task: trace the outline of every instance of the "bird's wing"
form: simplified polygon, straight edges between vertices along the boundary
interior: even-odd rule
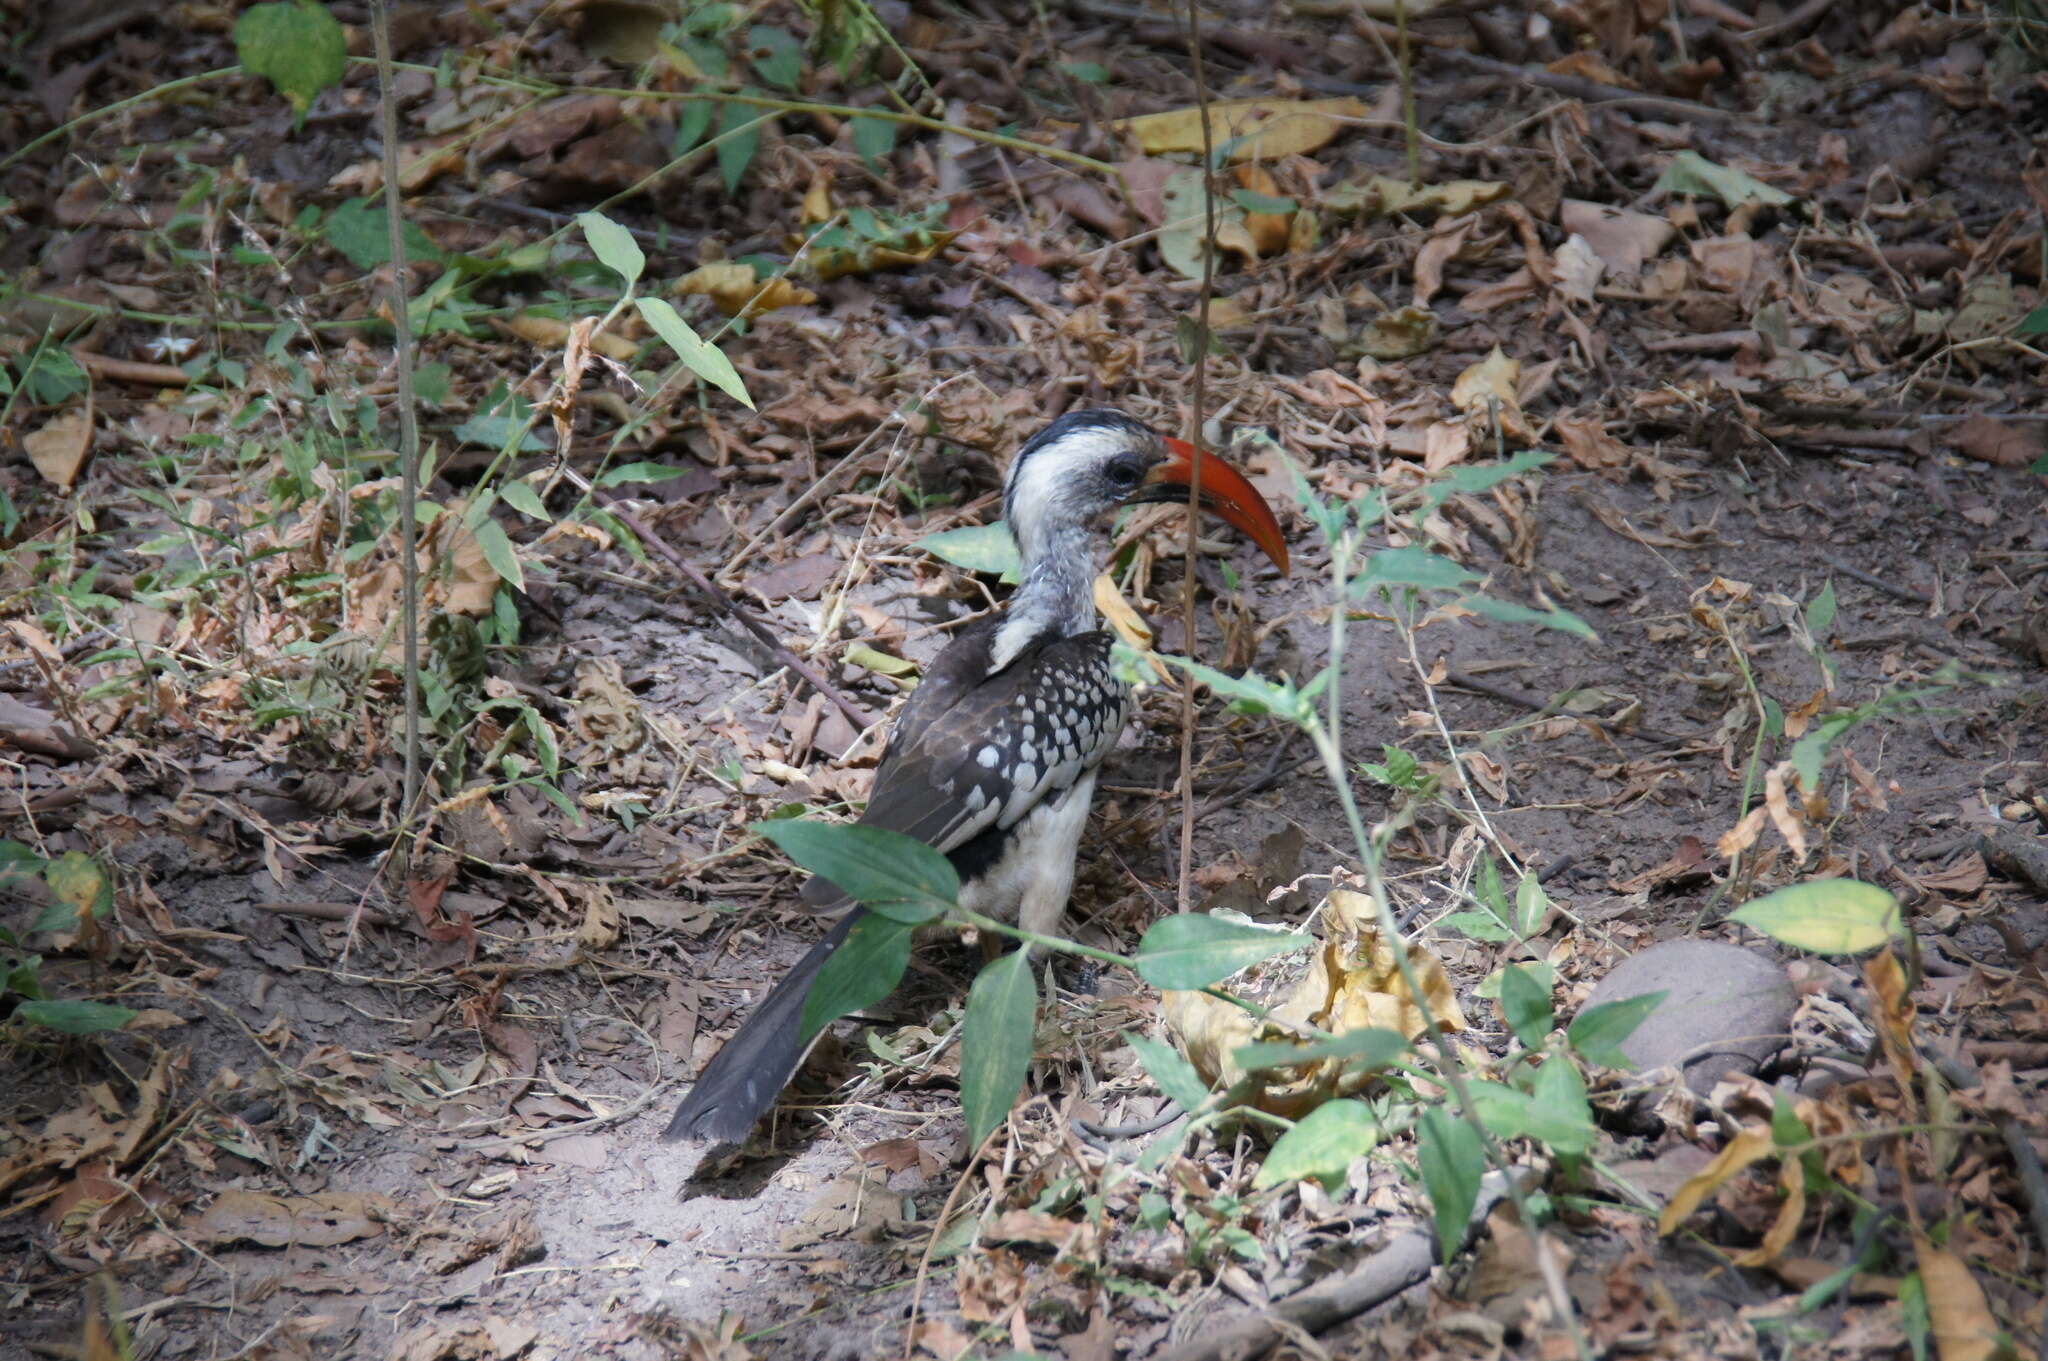
[[[1002,671],[987,673],[995,621],[964,633],[937,658],[903,710],[881,764],[861,825],[898,831],[947,853],[985,831],[1010,827],[1046,797],[1066,789],[1095,766],[1113,745],[1123,722],[1127,694],[1109,666],[1110,634],[1100,631],[1030,644]],[[804,896],[815,904],[831,903],[841,895],[828,881],[812,881]]]

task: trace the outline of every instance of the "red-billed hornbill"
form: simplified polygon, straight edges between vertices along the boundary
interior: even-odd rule
[[[1201,505],[1245,533],[1284,571],[1288,555],[1273,513],[1255,489],[1232,468],[1115,410],[1097,409],[1061,415],[1021,448],[1005,480],[1004,515],[1020,552],[1021,582],[1005,610],[969,625],[935,659],[901,711],[860,823],[913,836],[947,854],[959,874],[962,906],[1044,935],[1056,931],[1068,900],[1098,765],[1114,744],[1127,717],[1128,693],[1111,668],[1111,633],[1098,629],[1092,586],[1098,570],[1094,530],[1109,512],[1137,502],[1184,502],[1197,472]],[[800,1024],[805,997],[823,965],[863,913],[849,912],[773,989],[703,1070],[663,1137],[739,1141],[774,1102],[802,1059]],[[803,895],[821,907],[842,900],[836,885],[814,878]]]

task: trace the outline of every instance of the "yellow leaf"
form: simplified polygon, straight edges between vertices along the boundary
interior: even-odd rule
[[[1703,1203],[1707,1197],[1739,1173],[1755,1163],[1776,1153],[1776,1144],[1769,1127],[1759,1125],[1746,1128],[1730,1141],[1707,1167],[1686,1181],[1666,1206],[1659,1219],[1659,1235],[1669,1235]]]
[[[1780,1167],[1780,1184],[1786,1194],[1773,1223],[1757,1247],[1735,1255],[1731,1260],[1738,1267],[1767,1267],[1776,1262],[1790,1244],[1798,1229],[1806,1203],[1804,1170],[1797,1158],[1787,1158]]]
[[[1147,655],[1147,661],[1163,683],[1171,683],[1172,676],[1162,662],[1152,654],[1154,636],[1148,624],[1124,599],[1110,576],[1106,573],[1097,575],[1093,584],[1093,596],[1097,609],[1109,622],[1120,638],[1133,649]]]
[[[1236,1050],[1251,1042],[1297,1040],[1296,1025],[1312,1024],[1338,1037],[1366,1029],[1390,1030],[1410,1039],[1425,1032],[1423,1013],[1401,977],[1393,946],[1379,933],[1367,895],[1342,889],[1330,892],[1323,915],[1325,937],[1319,949],[1260,966],[1266,987],[1232,985],[1270,1008],[1273,1020],[1262,1019],[1199,992],[1168,991],[1162,998],[1162,1015],[1191,1063],[1207,1079],[1231,1088],[1250,1077],[1245,1100],[1259,1109],[1296,1120],[1330,1099],[1355,1094],[1377,1079],[1374,1072],[1347,1060],[1327,1059],[1247,1075],[1236,1063]],[[1468,1028],[1442,963],[1424,949],[1411,943],[1406,958],[1441,1029],[1450,1033]]]
[[[1521,373],[1520,361],[1507,357],[1497,344],[1486,359],[1467,368],[1454,383],[1451,399],[1465,414],[1477,434],[1489,434],[1496,418],[1506,439],[1523,444],[1535,443],[1535,435],[1519,405],[1517,389]]]
[[[1247,211],[1242,223],[1259,256],[1275,254],[1288,248],[1293,213],[1267,213]],[[1233,177],[1241,187],[1254,193],[1274,198],[1283,197],[1279,184],[1270,173],[1261,166],[1244,164],[1233,171]],[[1219,237],[1219,244],[1228,247]]]
[[[1512,187],[1504,182],[1462,180],[1417,186],[1393,177],[1374,175],[1358,182],[1338,186],[1324,193],[1323,202],[1330,210],[1373,217],[1402,212],[1434,212],[1457,216],[1509,197]]]
[[[521,313],[500,322],[502,329],[540,348],[553,349],[566,347],[570,333],[569,325],[557,318]],[[586,341],[589,347],[605,357],[621,363],[631,360],[638,351],[637,344],[609,332],[593,333]]]
[[[743,312],[750,316],[784,307],[808,305],[817,301],[817,294],[792,284],[782,275],[758,281],[751,266],[737,261],[718,261],[702,266],[676,281],[673,291],[680,295],[706,295],[726,316],[737,316]]]
[[[1216,102],[1210,105],[1210,137],[1218,148],[1230,143],[1226,158],[1232,162],[1277,158],[1314,151],[1337,136],[1347,121],[1368,116],[1367,105],[1353,97],[1302,101],[1255,99]],[[1186,108],[1120,120],[1116,127],[1135,138],[1146,153],[1179,152],[1201,154],[1204,142],[1201,109]]]
[[[1987,1361],[2000,1354],[2000,1330],[1989,1309],[1983,1290],[1960,1257],[1936,1246],[1923,1235],[1914,1234],[1915,1254],[1923,1284],[1940,1361]]]

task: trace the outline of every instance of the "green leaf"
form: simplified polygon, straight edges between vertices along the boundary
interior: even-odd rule
[[[1184,1111],[1191,1113],[1203,1105],[1209,1094],[1209,1085],[1189,1061],[1174,1047],[1160,1040],[1133,1034],[1127,1038],[1146,1072],[1163,1093]]]
[[[1557,1152],[1575,1156],[1591,1146],[1595,1128],[1575,1069],[1565,1060],[1554,1059],[1538,1071],[1537,1085],[1539,1094],[1528,1094],[1499,1083],[1479,1081],[1467,1085],[1483,1126],[1499,1139],[1530,1138]],[[1541,1074],[1554,1066],[1562,1073],[1545,1080]],[[1570,1098],[1574,1089],[1579,1094],[1576,1106]]]
[[[854,923],[847,938],[823,965],[805,997],[800,1025],[801,1043],[806,1045],[831,1022],[883,1000],[895,989],[909,963],[913,926],[882,916],[867,913]]]
[[[1370,1153],[1380,1138],[1380,1123],[1363,1102],[1346,1099],[1326,1102],[1301,1119],[1276,1142],[1254,1178],[1254,1191],[1312,1177],[1332,1193],[1342,1185],[1352,1161]]]
[[[639,280],[645,268],[645,256],[638,243],[626,228],[595,211],[586,211],[577,215],[576,220],[598,260],[619,275],[629,288]]]
[[[552,520],[534,486],[523,480],[515,479],[502,484],[498,492],[506,503],[527,517],[545,522]]]
[[[683,468],[654,462],[641,461],[623,465],[609,470],[598,480],[597,485],[606,488],[629,483],[654,483],[683,476],[687,470]]]
[[[314,97],[343,78],[347,59],[345,30],[322,5],[309,0],[283,0],[279,3],[259,4],[245,11],[236,23],[233,35],[239,61],[250,73],[266,77],[286,97],[301,122]]]
[[[487,562],[496,573],[501,581],[517,590],[524,591],[523,571],[516,550],[505,529],[493,519],[486,517],[470,528]]]
[[[751,410],[755,407],[742,380],[728,358],[719,350],[701,338],[665,299],[636,297],[635,305],[647,321],[693,373],[716,386]]]
[[[1248,213],[1283,215],[1296,211],[1298,204],[1293,198],[1274,196],[1243,188],[1232,190],[1229,198]]]
[[[1305,686],[1297,688],[1291,679],[1284,677],[1278,682],[1270,681],[1252,671],[1235,677],[1187,658],[1171,654],[1152,654],[1184,670],[1229,704],[1234,711],[1253,714],[1270,713],[1300,727],[1313,720],[1313,698],[1327,685],[1332,674],[1327,667]]]
[[[113,900],[112,883],[105,870],[92,856],[80,851],[69,851],[46,865],[42,874],[46,883],[59,902],[74,910],[79,917],[101,917],[111,908]]]
[[[1907,1337],[1914,1361],[1927,1361],[1932,1330],[1930,1306],[1923,1277],[1917,1270],[1902,1278],[1899,1286],[1900,1324]]]
[[[384,208],[357,197],[338,205],[320,226],[318,234],[360,271],[370,271],[390,262],[389,233]],[[417,224],[407,221],[402,225],[402,238],[409,261],[440,260],[444,254]]]
[[[851,137],[855,149],[870,170],[881,173],[884,161],[893,152],[901,125],[893,120],[869,117],[855,117],[850,120]]]
[[[1535,1117],[1535,1133],[1552,1152],[1569,1157],[1581,1156],[1591,1149],[1597,1137],[1597,1130],[1582,1076],[1574,1065],[1563,1058],[1555,1057],[1538,1068],[1531,1096],[1531,1109]]]
[[[1307,948],[1312,941],[1304,934],[1258,928],[1203,914],[1178,913],[1155,922],[1144,934],[1134,960],[1138,973],[1156,988],[1182,990],[1202,988],[1223,980],[1243,968],[1270,957]]]
[[[927,535],[915,541],[913,545],[966,570],[997,575],[1004,581],[1013,583],[1018,580],[1021,560],[1014,538],[1005,523],[998,521],[989,525],[965,527]]]
[[[1521,1043],[1531,1049],[1539,1048],[1552,1027],[1552,1008],[1549,987],[1525,966],[1515,965],[1501,972],[1500,1002],[1508,1024]]]
[[[1597,1005],[1581,1011],[1567,1030],[1567,1042],[1573,1050],[1588,1061],[1610,1068],[1631,1069],[1634,1063],[1620,1046],[1668,996],[1668,991],[1660,990],[1614,1002]]]
[[[1570,634],[1595,643],[1600,637],[1592,627],[1570,612],[1554,606],[1544,609],[1537,609],[1481,595],[1473,595],[1457,601],[1458,605],[1479,615],[1499,622],[1530,624]]]
[[[1074,79],[1088,84],[1105,85],[1111,81],[1111,72],[1100,63],[1083,61],[1061,63],[1059,69]]]
[[[25,844],[9,839],[0,841],[0,884],[4,884],[14,876],[40,874],[48,861]]]
[[[1817,640],[1822,639],[1830,630],[1837,614],[1837,601],[1831,577],[1804,610],[1804,622],[1810,635]]]
[[[1534,935],[1540,930],[1552,904],[1535,873],[1525,873],[1518,884],[1515,896],[1516,926],[1521,936],[1526,938]]]
[[[1425,589],[1460,589],[1480,579],[1478,574],[1448,558],[1418,546],[1388,548],[1375,553],[1368,559],[1364,570],[1352,579],[1351,593],[1358,597],[1376,588],[1404,586]]]
[[[1478,1135],[1466,1122],[1439,1105],[1423,1110],[1417,1125],[1418,1165],[1431,1204],[1442,1259],[1447,1263],[1455,1256],[1477,1200],[1485,1163],[1484,1148]]]
[[[25,1001],[16,1008],[15,1015],[30,1022],[61,1033],[82,1035],[119,1030],[138,1014],[133,1010],[108,1004],[75,1000],[71,1001]]]
[[[719,140],[715,149],[727,195],[734,194],[758,150],[761,134],[761,117],[752,107],[735,103],[722,105],[719,115]]]
[[[710,100],[694,99],[682,102],[678,112],[676,132],[672,141],[670,152],[672,157],[681,158],[703,139],[719,107]]]
[[[1832,745],[1841,736],[1868,717],[1867,710],[1860,708],[1829,713],[1812,725],[1794,744],[1788,758],[1807,789],[1818,788],[1821,768]]]
[[[935,918],[953,907],[960,891],[958,874],[944,855],[921,842],[897,832],[851,824],[834,824],[805,819],[780,819],[754,823],[751,830],[771,841],[803,869],[830,881],[880,915],[913,924]]]
[[[1692,151],[1680,151],[1652,188],[1652,193],[1661,193],[1716,197],[1728,208],[1732,209],[1753,198],[1767,205],[1781,205],[1793,202],[1793,196],[1740,171],[1713,162]]]
[[[962,1030],[961,1082],[963,1115],[968,1127],[970,1147],[977,1148],[1007,1116],[1022,1088],[1033,1055],[1036,1027],[1037,996],[1027,949],[1018,948],[984,968],[970,989]]]
[[[1904,934],[1898,904],[1891,893],[1871,883],[1838,878],[1816,880],[1790,886],[1749,902],[1729,914],[1730,918],[1785,944],[1817,954],[1853,954],[1875,949]]]
[[[1163,221],[1156,238],[1162,260],[1172,269],[1186,278],[1200,278],[1203,272],[1203,242],[1207,213],[1205,203],[1205,178],[1200,169],[1178,170],[1170,176],[1162,190]],[[1214,206],[1215,226],[1220,233],[1228,223],[1242,222],[1245,212],[1227,197],[1219,197]]]
[[[802,78],[802,42],[785,30],[767,25],[754,25],[748,31],[749,49],[747,55],[755,73],[767,84],[786,90],[796,91]]]
[[[2023,338],[2048,332],[2048,306],[2040,306],[2030,311],[2017,325],[2014,332],[2016,337]]]
[[[1410,1052],[1411,1045],[1399,1032],[1379,1027],[1365,1027],[1303,1044],[1284,1042],[1266,1042],[1243,1045],[1234,1051],[1233,1059],[1241,1069],[1251,1072],[1283,1067],[1295,1067],[1326,1060],[1350,1061],[1363,1068],[1383,1068],[1399,1060]]]

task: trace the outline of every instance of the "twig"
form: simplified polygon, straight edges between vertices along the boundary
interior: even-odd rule
[[[1822,553],[1820,559],[1836,572],[1898,599],[1922,606],[1929,604],[1932,598],[1923,591],[1900,586],[1854,566],[1834,555]]]
[[[683,574],[704,600],[722,609],[772,652],[776,660],[837,708],[858,729],[867,729],[878,719],[847,698],[812,666],[795,656],[760,619],[712,581],[704,573],[624,507],[618,500],[595,488],[571,469],[565,473],[606,512],[616,517],[644,543]]]
[[[1607,103],[1700,119],[1727,121],[1748,118],[1748,114],[1688,100],[1649,95],[1580,78],[1521,66],[1457,49],[1438,49],[1444,57],[1477,70],[1552,90],[1591,103]]]
[[[395,81],[389,31],[388,0],[373,0],[372,27],[377,64],[388,241],[393,277],[391,302],[400,440],[401,483],[399,496],[404,720],[404,780],[398,825],[407,826],[414,815],[420,791],[419,581],[417,560],[419,439],[413,379],[407,258],[405,252],[399,171]],[[400,850],[392,864],[403,875],[410,858]]]
[[[1445,676],[1446,682],[1458,688],[1481,694],[1531,711],[1534,718],[1557,716],[1572,718],[1599,727],[1604,731],[1616,731],[1624,735],[1662,744],[1681,745],[1697,740],[1638,725],[1626,728],[1615,727],[1590,716],[1571,713],[1560,707],[1561,699],[1544,700],[1455,671],[1448,671]]]
[[[1197,451],[1203,448],[1206,362],[1210,341],[1209,315],[1213,292],[1216,243],[1215,164],[1210,107],[1199,22],[1193,0],[1187,0],[1187,44],[1202,136],[1203,227],[1202,276],[1195,323],[1189,442]],[[1193,912],[1193,847],[1196,818],[1193,783],[1193,741],[1197,718],[1194,675],[1183,673],[1179,762],[1182,810],[1178,873],[1177,911]],[[1198,452],[1192,464],[1187,500],[1182,585],[1183,647],[1193,656],[1198,621],[1195,600],[1201,457]]]

